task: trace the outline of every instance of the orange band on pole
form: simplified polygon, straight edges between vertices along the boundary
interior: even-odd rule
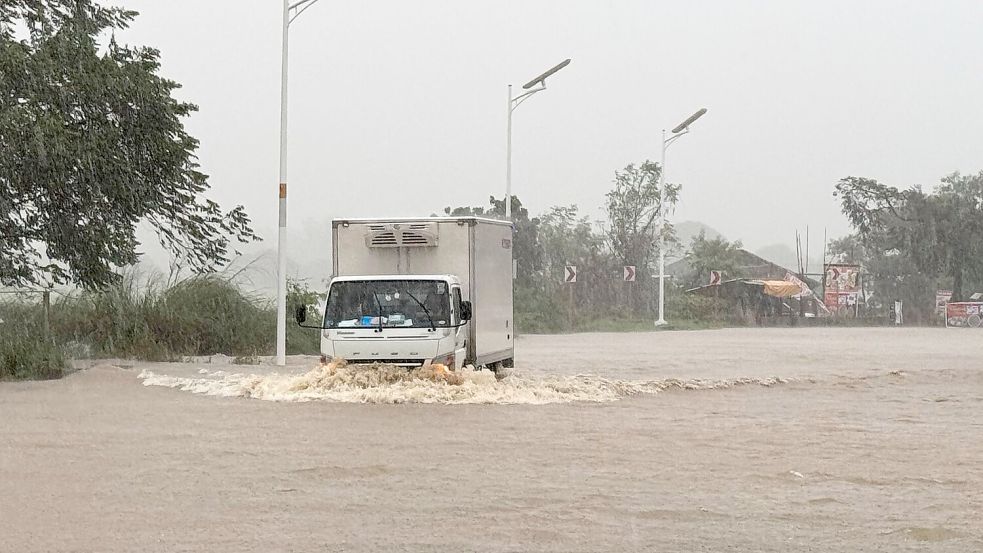
[[[287,187],[286,183],[280,183],[279,186],[279,197],[282,198],[286,198],[287,196]]]

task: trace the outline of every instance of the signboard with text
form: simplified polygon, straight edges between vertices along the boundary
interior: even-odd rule
[[[802,280],[792,273],[787,271],[784,280],[798,285],[800,289],[800,293],[792,297],[800,298],[807,298],[813,296],[812,292],[807,283]]]
[[[860,269],[859,265],[849,264],[828,264],[825,269],[824,284],[825,295],[824,302],[828,310],[835,314],[856,314],[858,305],[860,301],[861,286]]]
[[[936,295],[936,311],[941,315],[945,315],[946,311],[946,304],[951,300],[953,293],[951,290],[937,290]]]
[[[957,327],[980,328],[983,324],[983,302],[950,302],[945,305],[946,319],[946,327]]]

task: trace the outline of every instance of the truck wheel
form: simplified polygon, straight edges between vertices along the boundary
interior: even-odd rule
[[[504,359],[501,363],[501,367],[502,366],[506,368],[514,368],[514,358],[506,358],[508,359]]]
[[[513,359],[509,358],[488,365],[488,368],[493,371],[497,379],[501,380],[511,372],[510,369],[513,368]]]
[[[510,370],[506,367],[503,361],[492,363],[489,367],[493,372],[497,380],[501,380],[510,374]]]

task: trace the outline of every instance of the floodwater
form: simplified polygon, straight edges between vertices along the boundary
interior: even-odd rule
[[[221,356],[182,364],[100,361],[58,382],[0,383],[0,551],[214,552],[321,551],[983,551],[983,332],[967,329],[811,329],[799,328],[521,337],[517,344],[517,369],[501,381],[484,372],[452,375],[319,365],[315,357],[296,357],[280,374],[267,365],[235,365]]]

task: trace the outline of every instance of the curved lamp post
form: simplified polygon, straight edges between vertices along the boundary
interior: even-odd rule
[[[508,85],[507,135],[507,163],[505,209],[505,215],[506,219],[511,221],[511,146],[512,124],[512,113],[519,105],[535,93],[542,91],[546,89],[546,79],[568,65],[572,59],[566,59],[530,81],[522,87],[526,92],[514,97],[512,95],[512,84]]]
[[[656,327],[668,324],[664,317],[665,275],[665,232],[666,220],[664,208],[665,181],[666,169],[666,151],[669,145],[682,136],[689,132],[689,126],[707,112],[707,108],[702,108],[671,130],[671,136],[667,137],[665,129],[662,130],[662,142],[659,193],[660,238],[659,255],[659,309],[658,318],[655,322]]]

